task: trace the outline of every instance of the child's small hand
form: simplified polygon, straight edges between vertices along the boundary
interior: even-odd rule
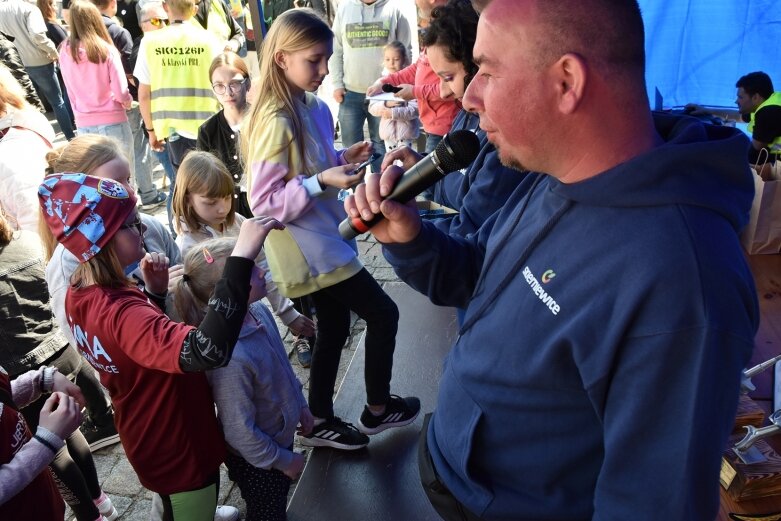
[[[274,218],[261,216],[247,219],[242,223],[237,241],[231,255],[246,258],[254,261],[258,255],[268,234],[273,230],[281,230],[286,227]]]
[[[147,253],[141,261],[139,266],[144,280],[145,287],[149,292],[160,295],[165,294],[168,288],[169,274],[168,270],[169,266],[169,259],[163,253]]]
[[[282,472],[292,480],[296,480],[301,474],[304,468],[306,461],[305,455],[295,452],[293,454],[293,459],[290,466]]]
[[[309,408],[305,406],[301,410],[301,414],[299,422],[299,426],[297,429],[297,433],[300,435],[309,435],[312,431],[314,427],[314,419]]]
[[[81,390],[77,385],[73,383],[64,375],[58,372],[54,372],[52,388],[52,392],[61,392],[71,397],[76,401],[80,408],[85,406],[86,402]]]
[[[178,264],[169,267],[169,279],[168,288],[169,292],[172,291],[175,285],[178,281],[184,274],[184,269],[183,264]]]
[[[355,169],[360,165],[356,163],[339,166],[328,169],[318,174],[319,180],[322,184],[342,189],[346,189],[358,184],[361,182],[365,174],[365,168],[355,173]]]
[[[370,141],[361,141],[349,147],[344,154],[344,159],[349,163],[361,163],[369,159],[373,151],[373,143]]]
[[[75,399],[62,392],[54,392],[46,401],[40,413],[38,424],[64,440],[77,429],[82,420],[81,408]]]
[[[300,315],[289,324],[286,326],[292,331],[294,335],[299,336],[312,337],[315,333],[315,323],[309,318],[304,315]]]

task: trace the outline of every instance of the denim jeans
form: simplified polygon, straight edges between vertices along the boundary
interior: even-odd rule
[[[52,108],[61,130],[67,139],[71,140],[75,135],[73,131],[73,123],[67,107],[67,94],[64,94],[60,87],[56,74],[55,63],[39,66],[27,66],[26,69],[28,74],[39,91],[45,97]]]
[[[135,182],[137,186],[137,192],[142,204],[152,203],[158,197],[158,191],[153,183],[152,168],[152,160],[151,149],[146,131],[142,128],[142,121],[139,106],[135,106],[127,112],[128,118],[128,122],[130,126],[133,138],[133,150],[135,170],[134,175]]]
[[[121,148],[129,162],[131,175],[135,170],[132,130],[128,122],[124,122],[115,124],[78,127],[79,134],[93,134],[115,138],[119,143]]]
[[[371,115],[368,111],[368,104],[363,93],[349,91],[345,92],[343,101],[339,107],[338,119],[341,131],[342,145],[346,148],[364,139],[363,126],[365,120],[368,124],[370,138],[374,145],[374,152],[380,154],[379,158],[370,164],[372,172],[380,172],[380,168],[385,151],[384,141],[379,136],[379,128],[380,118]]]

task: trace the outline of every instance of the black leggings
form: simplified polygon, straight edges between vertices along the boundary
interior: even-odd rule
[[[358,316],[366,321],[366,352],[364,374],[368,405],[384,405],[389,398],[393,359],[399,315],[397,306],[365,268],[349,279],[311,294],[318,320],[317,335],[310,372],[309,406],[313,415],[319,418],[329,418],[333,416],[333,393],[342,350],[350,331],[350,310],[354,311]]]
[[[93,501],[100,497],[101,491],[94,462],[88,443],[80,431],[76,429],[66,440],[66,444],[58,451],[53,461],[49,465],[58,489],[64,500],[71,508],[78,521],[95,521],[100,514]],[[40,412],[49,395],[45,395],[21,410],[31,432],[35,432],[38,425]]]

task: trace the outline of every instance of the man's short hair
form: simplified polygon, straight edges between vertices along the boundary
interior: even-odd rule
[[[112,0],[91,0],[92,3],[101,11],[105,10],[110,5],[111,1]]]
[[[178,14],[183,15],[191,15],[196,4],[195,4],[194,0],[164,0],[164,3],[168,5],[169,9]]]
[[[644,74],[645,64],[645,44],[644,27],[640,9],[636,0],[538,0],[536,4],[541,30],[538,43],[540,51],[539,64],[543,66],[549,65],[566,53],[576,53],[593,65],[602,66],[617,72],[630,72]]]
[[[774,88],[771,79],[766,73],[759,71],[755,72],[752,72],[741,77],[736,84],[736,88],[742,88],[750,96],[758,94],[765,99],[767,99],[774,93]]]

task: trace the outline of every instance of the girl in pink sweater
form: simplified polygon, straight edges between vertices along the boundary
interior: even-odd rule
[[[72,3],[70,8],[71,32],[69,39],[62,44],[60,51],[60,65],[64,82],[68,91],[78,131],[117,138],[131,164],[131,172],[134,171],[133,139],[126,112],[131,106],[132,98],[129,92],[126,78],[119,53],[112,43],[99,11],[92,3],[80,0]]]

